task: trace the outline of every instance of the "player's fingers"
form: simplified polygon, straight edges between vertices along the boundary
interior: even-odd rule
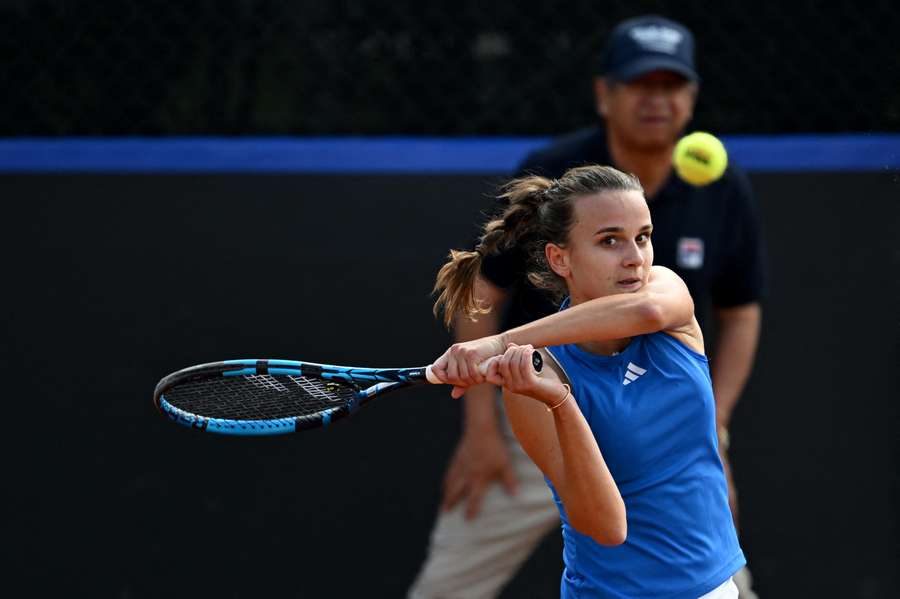
[[[457,372],[458,378],[460,382],[464,382],[468,384],[471,377],[471,373],[469,371],[469,366],[467,361],[462,358],[458,358],[456,362]]]
[[[481,371],[479,363],[475,355],[469,355],[467,358],[467,371],[472,382],[472,384],[479,384],[484,382],[484,377]]]
[[[438,379],[442,383],[447,383],[446,374],[446,370],[442,369],[436,368],[432,364],[431,370],[431,374]]]
[[[499,356],[492,356],[478,362],[477,369],[480,374],[486,378],[486,377],[491,365]]]
[[[458,399],[464,395],[467,391],[467,387],[458,386],[454,386],[451,392],[451,397],[454,399]]]
[[[446,372],[448,360],[447,354],[446,352],[433,362],[431,366],[432,370],[439,378],[446,375]]]
[[[504,386],[508,386],[508,384],[512,382],[510,371],[510,359],[512,348],[510,348],[498,359],[498,371],[504,382]]]
[[[522,347],[519,363],[519,371],[522,378],[527,381],[531,380],[534,374],[533,358],[534,348],[530,344]]]
[[[499,372],[500,356],[491,359],[487,369],[486,380],[492,384],[499,386],[503,386],[503,379]]]
[[[525,349],[523,346],[518,346],[509,350],[510,374],[511,383],[518,389],[520,389],[523,381],[522,373],[521,369],[522,355]]]
[[[458,363],[456,359],[451,356],[448,356],[445,371],[446,375],[444,380],[450,384],[454,384],[459,381],[458,372]]]
[[[533,385],[537,382],[538,375],[534,365],[534,355],[537,350],[532,346],[528,345],[523,353],[521,367],[523,376],[529,385]]]
[[[491,371],[494,364],[499,360],[501,356],[497,355],[498,356],[493,356],[483,361],[478,364],[478,370],[482,375],[486,379],[488,375]]]
[[[470,386],[483,382],[483,377],[478,373],[477,364],[474,357],[471,352],[461,349],[456,352],[455,359],[458,379],[453,383]]]

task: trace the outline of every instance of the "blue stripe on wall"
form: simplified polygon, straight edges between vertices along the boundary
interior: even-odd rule
[[[547,143],[551,139],[543,137],[482,137],[460,138],[400,137],[320,137],[316,138],[258,137],[202,137],[192,138],[167,137],[159,138],[0,138],[0,173],[357,173],[361,174],[466,173],[504,174],[513,171],[528,152]],[[882,171],[900,169],[900,134],[848,134],[836,135],[722,136],[732,160],[751,172],[856,171]]]

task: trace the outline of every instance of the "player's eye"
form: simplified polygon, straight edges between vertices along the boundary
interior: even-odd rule
[[[636,238],[637,243],[642,244],[647,243],[650,239],[651,234],[649,233],[640,233]]]
[[[600,244],[604,246],[611,247],[617,244],[618,240],[614,237],[610,236],[611,237],[605,237],[600,240]]]

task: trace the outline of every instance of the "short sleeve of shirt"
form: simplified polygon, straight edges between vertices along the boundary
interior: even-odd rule
[[[760,301],[765,297],[767,284],[766,257],[762,233],[755,201],[749,180],[743,172],[737,171],[736,182],[728,198],[729,223],[724,259],[712,282],[711,297],[714,306],[724,308]]]

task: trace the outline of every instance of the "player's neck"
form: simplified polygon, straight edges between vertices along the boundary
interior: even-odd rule
[[[607,137],[608,148],[615,167],[622,171],[631,173],[637,176],[643,186],[646,198],[650,201],[662,187],[672,172],[671,156],[674,149],[674,145],[652,149],[642,148],[636,148],[624,142],[609,131]]]

